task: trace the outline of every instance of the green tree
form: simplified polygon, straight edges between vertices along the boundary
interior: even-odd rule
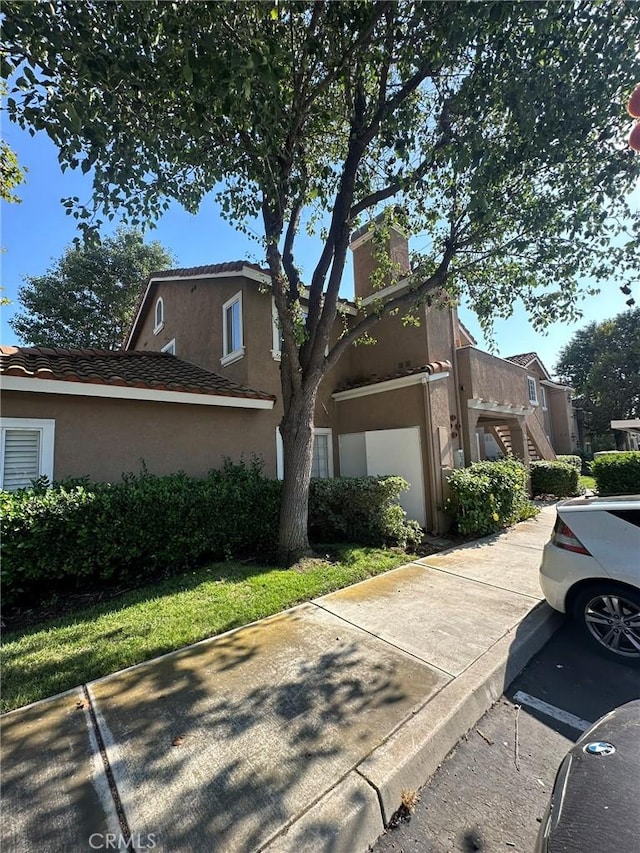
[[[116,349],[122,345],[143,285],[151,272],[166,268],[172,264],[172,257],[159,242],[145,243],[141,234],[135,229],[120,227],[113,237],[83,245],[71,245],[44,275],[27,277],[17,293],[23,310],[8,321],[24,343],[35,345]]]
[[[19,164],[15,153],[5,140],[0,140],[0,199],[13,203],[20,203],[21,200],[13,191],[15,187],[24,182],[25,178],[24,172]],[[4,306],[10,304],[10,300],[2,294],[4,288],[0,285],[0,306]],[[0,95],[4,95],[6,91],[4,84],[0,84]],[[0,253],[5,251],[4,248],[0,248]]]
[[[313,413],[319,383],[348,347],[372,331],[384,311],[408,312],[443,287],[469,300],[486,327],[495,315],[509,315],[520,296],[536,325],[575,315],[580,276],[622,276],[632,265],[638,241],[610,244],[628,210],[625,199],[640,171],[640,163],[624,143],[625,111],[640,30],[636,11],[617,0],[577,0],[573,2],[331,2],[141,3],[4,2],[5,71],[17,74],[8,113],[24,127],[46,131],[59,148],[61,165],[93,174],[94,210],[66,202],[85,231],[99,225],[98,217],[124,208],[133,223],[160,215],[173,198],[195,213],[205,193],[217,188],[224,215],[241,228],[258,218],[283,338],[282,381],[285,478],[280,521],[280,551],[291,556],[308,550],[307,501],[311,466]],[[338,296],[351,229],[392,201],[401,207],[404,226],[413,233],[424,232],[426,250],[416,259],[409,288],[375,304],[324,354],[339,308]],[[308,314],[304,319],[299,304],[304,282],[296,259],[300,226],[320,231],[317,263],[306,275]]]
[[[556,370],[563,380],[574,388],[579,398],[578,402],[585,411],[585,426],[596,446],[605,448],[611,437],[610,420],[625,420],[640,417],[640,308],[636,308],[599,323],[592,323],[577,332],[568,345],[561,350]],[[622,434],[616,432],[616,444],[623,450]]]
[[[9,202],[16,203],[20,203],[21,199],[13,192],[14,188],[24,182],[25,178],[24,171],[19,164],[16,154],[5,140],[0,140],[0,199]],[[0,85],[0,96],[4,97],[6,94],[6,86],[3,81]]]
[[[12,190],[17,186],[25,181],[24,172],[18,162],[16,154],[4,140],[0,140],[0,197],[3,201],[18,203],[22,200]]]

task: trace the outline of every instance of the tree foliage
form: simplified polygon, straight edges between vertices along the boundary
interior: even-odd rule
[[[635,308],[603,322],[590,324],[577,332],[567,346],[562,349],[556,369],[563,380],[574,388],[579,398],[579,403],[586,413],[586,429],[597,439],[611,435],[610,420],[624,420],[640,417],[640,308]]]
[[[6,141],[0,139],[0,197],[3,201],[18,203],[22,200],[13,192],[15,187],[24,182],[25,178],[24,173],[18,162],[16,154],[11,148]]]
[[[115,349],[121,347],[142,288],[150,273],[171,266],[172,258],[159,242],[146,243],[138,230],[121,227],[113,237],[86,245],[73,245],[67,248],[60,259],[43,275],[25,277],[25,284],[19,288],[18,297],[23,310],[8,321],[23,342],[34,345]]]
[[[294,549],[307,541],[298,507],[306,504],[311,461],[311,425],[318,384],[349,346],[372,330],[383,311],[407,311],[442,287],[469,301],[486,327],[494,316],[508,316],[520,296],[538,328],[555,319],[575,316],[580,277],[624,278],[637,260],[638,238],[611,243],[629,214],[625,199],[640,171],[640,163],[623,141],[628,122],[625,110],[640,33],[637,11],[619,0],[580,0],[556,3],[480,2],[238,2],[231,4],[203,2],[77,3],[5,2],[5,67],[17,76],[8,107],[10,116],[33,132],[44,129],[58,146],[61,166],[93,174],[94,208],[64,202],[87,233],[122,210],[134,224],[161,215],[173,198],[195,213],[206,192],[216,187],[224,215],[239,227],[258,217],[283,337],[282,386],[285,415],[282,425],[286,476],[280,534]],[[351,229],[391,201],[400,205],[404,228],[424,235],[409,289],[375,305],[324,354],[338,310],[338,297]],[[302,276],[296,259],[300,226],[320,231],[317,264],[307,275],[308,315],[301,321]]]
[[[16,154],[5,140],[0,140],[0,199],[7,202],[18,203],[22,200],[13,192],[14,188],[24,182],[25,178],[24,171],[18,162]],[[0,83],[0,95],[4,96],[6,93],[6,87],[4,83]]]

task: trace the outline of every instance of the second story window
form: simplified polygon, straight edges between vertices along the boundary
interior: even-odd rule
[[[161,352],[165,352],[175,356],[176,353],[175,338],[161,348]]]
[[[242,291],[235,295],[223,305],[223,350],[221,364],[225,365],[236,361],[244,355],[243,332],[242,303]]]
[[[541,393],[541,401],[543,410],[547,410],[548,406],[547,405],[547,399],[546,390],[542,384],[540,389]]]
[[[534,377],[528,376],[527,378],[529,402],[534,405],[538,405],[537,389],[536,382]]]
[[[155,309],[155,323],[153,333],[157,334],[163,329],[164,325],[164,306],[162,297],[159,297],[156,302]]]

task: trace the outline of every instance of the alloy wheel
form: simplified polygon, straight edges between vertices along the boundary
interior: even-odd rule
[[[594,638],[609,651],[624,657],[640,659],[640,606],[636,603],[619,594],[601,594],[594,597],[586,604],[583,617],[586,626]]]

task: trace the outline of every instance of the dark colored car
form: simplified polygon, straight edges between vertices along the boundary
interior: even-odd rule
[[[598,720],[580,739],[565,757],[558,770],[550,802],[542,822],[534,853],[638,853],[640,849],[640,698],[619,707]]]

